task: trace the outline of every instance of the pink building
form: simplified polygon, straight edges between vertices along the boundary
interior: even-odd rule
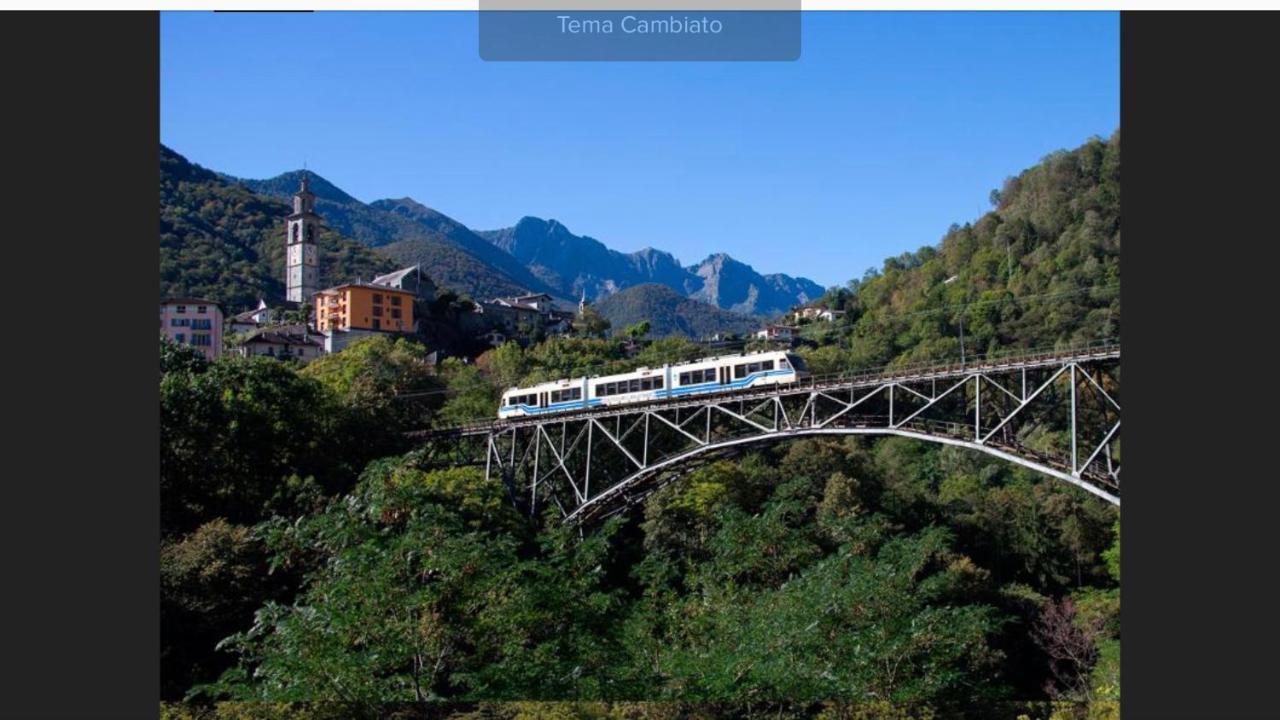
[[[208,359],[213,359],[221,355],[223,343],[223,313],[219,305],[211,301],[197,298],[171,298],[160,301],[160,330],[162,335],[177,343],[194,347],[202,352]]]

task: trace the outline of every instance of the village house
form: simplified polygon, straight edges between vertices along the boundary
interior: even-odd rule
[[[415,293],[385,285],[357,282],[326,289],[315,294],[315,328],[325,336],[324,346],[326,352],[338,352],[358,338],[380,333],[408,333],[414,331],[413,299]]]
[[[540,331],[547,335],[568,333],[572,328],[573,313],[558,309],[552,296],[544,293],[506,297],[501,297],[475,304],[471,312],[461,318],[464,329],[478,339],[491,343],[497,334],[506,338]]]
[[[794,328],[789,326],[773,324],[769,324],[755,333],[755,338],[780,341],[789,341],[793,339],[794,335]]]
[[[803,320],[817,320],[829,322],[833,322],[844,315],[844,311],[814,306],[807,306],[798,309],[793,312],[794,321],[798,323]]]
[[[232,334],[250,332],[273,321],[273,313],[268,307],[265,301],[260,299],[258,306],[254,309],[231,316],[228,320],[226,330],[228,334]]]
[[[434,282],[425,274],[421,270],[421,265],[415,265],[373,279],[372,283],[410,292],[416,297],[425,301],[430,301],[436,298],[438,289]]]
[[[221,355],[223,340],[223,312],[220,306],[212,301],[198,298],[168,298],[160,301],[160,327],[161,335],[178,344],[191,346],[202,352],[207,359],[215,359]]]
[[[236,343],[232,352],[241,357],[263,356],[281,359],[294,358],[305,364],[324,354],[323,337],[311,332],[305,324],[297,325],[267,327],[254,330]]]

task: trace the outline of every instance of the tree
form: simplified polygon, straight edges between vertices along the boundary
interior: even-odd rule
[[[366,440],[379,436],[379,445],[388,453],[403,448],[398,438],[402,432],[427,426],[429,411],[436,406],[441,386],[427,362],[427,350],[423,345],[403,337],[393,338],[384,334],[358,339],[340,352],[326,355],[314,360],[300,371],[301,376],[318,381],[349,409],[355,418],[364,423]]]
[[[475,364],[466,364],[455,358],[448,358],[440,366],[440,374],[446,385],[447,399],[433,420],[438,426],[448,426],[489,419],[496,417],[500,395],[496,387],[487,379]]]
[[[604,338],[611,325],[610,321],[602,316],[597,310],[590,306],[586,306],[576,316],[573,324],[575,331],[580,337],[595,338]]]
[[[626,667],[607,631],[617,609],[617,596],[601,587],[605,576],[595,570],[605,557],[609,529],[582,542],[568,527],[542,535],[531,557],[520,556],[519,520],[507,504],[494,502],[501,486],[489,487],[476,469],[425,473],[401,462],[379,462],[366,473],[355,492],[319,515],[280,528],[272,542],[282,561],[299,549],[317,550],[324,558],[296,602],[289,606],[269,603],[259,610],[253,627],[229,639],[227,645],[240,655],[243,663],[202,692],[241,700],[381,702],[462,698],[524,698],[598,696],[604,694],[610,668]]]
[[[504,390],[519,385],[528,369],[528,363],[523,350],[518,343],[510,340],[500,346],[486,352],[477,359],[477,367],[488,374],[496,387]]]
[[[643,339],[650,331],[651,325],[650,321],[645,320],[627,327],[624,332],[627,336],[635,340]]]
[[[1058,601],[1045,602],[1033,631],[1033,637],[1050,659],[1051,680],[1047,683],[1046,690],[1053,698],[1076,699],[1091,699],[1089,679],[1098,654],[1098,641],[1103,629],[1103,619],[1079,615],[1073,598],[1065,597]]]

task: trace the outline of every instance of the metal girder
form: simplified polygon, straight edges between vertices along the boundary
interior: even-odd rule
[[[512,493],[528,491],[528,510],[535,513],[540,492],[556,506],[566,521],[579,521],[616,511],[618,503],[632,503],[662,483],[682,464],[754,443],[824,435],[881,435],[905,437],[979,451],[1065,481],[1118,506],[1120,465],[1114,453],[1120,430],[1117,377],[1106,373],[1120,361],[1119,345],[1099,348],[978,361],[957,365],[828,378],[664,402],[603,407],[575,413],[492,422],[418,433],[424,437],[484,439],[486,478],[499,475]],[[1064,436],[1060,456],[1024,447],[1019,439],[1021,430],[1049,438]],[[573,494],[567,506],[556,488],[561,476]],[[996,393],[982,393],[983,385],[994,387]],[[558,443],[550,429],[559,426]],[[598,433],[608,442],[595,442]]]

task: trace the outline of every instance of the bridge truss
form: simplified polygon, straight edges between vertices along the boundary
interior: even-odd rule
[[[1081,348],[985,358],[970,362],[863,374],[817,377],[798,383],[694,398],[477,424],[423,432],[439,461],[484,463],[486,476],[504,481],[516,502],[533,514],[552,503],[569,522],[590,521],[621,511],[678,476],[692,464],[741,451],[745,446],[807,436],[868,435],[905,437],[976,450],[1063,480],[1119,506],[1120,487],[1119,344],[1105,344]]]

